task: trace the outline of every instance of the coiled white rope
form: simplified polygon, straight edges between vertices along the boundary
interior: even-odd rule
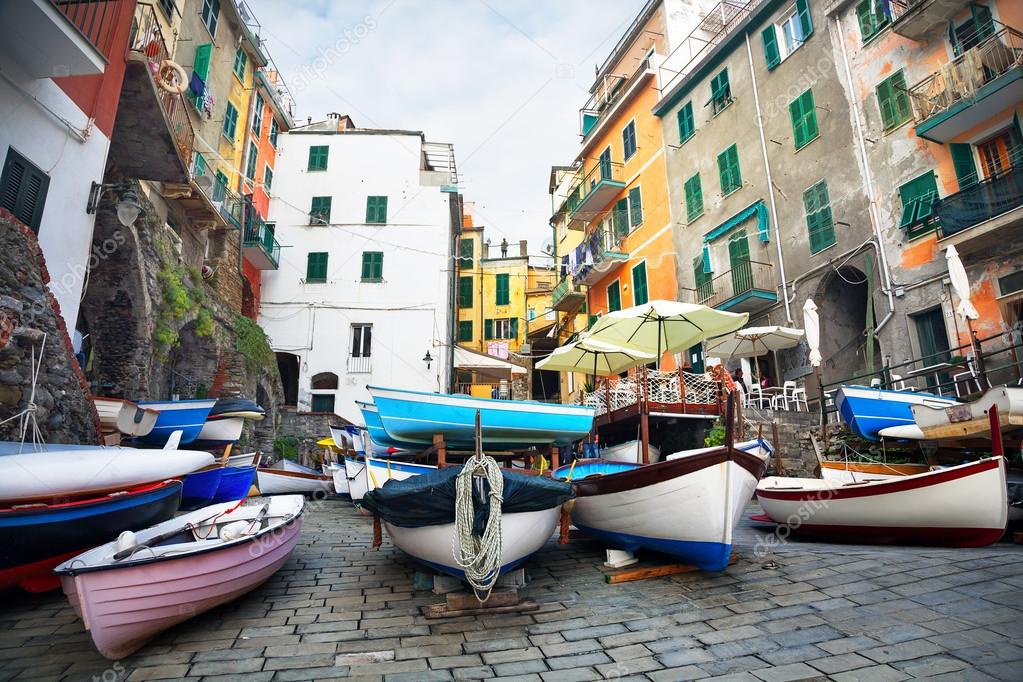
[[[452,549],[454,560],[464,570],[466,580],[473,588],[477,598],[482,602],[487,601],[500,573],[502,554],[502,527],[503,475],[496,460],[485,455],[468,458],[456,480],[455,519],[455,532],[453,536]],[[489,514],[484,531],[480,537],[473,536],[475,511],[473,500],[473,486],[477,484],[482,486],[484,478],[489,485]],[[483,476],[476,476],[477,472],[481,472]]]

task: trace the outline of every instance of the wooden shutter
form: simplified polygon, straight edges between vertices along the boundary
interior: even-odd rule
[[[952,158],[955,173],[957,178],[960,191],[969,187],[977,183],[978,177],[972,146],[970,144],[958,143],[950,143],[949,147]]]
[[[621,309],[620,283],[617,280],[610,285],[607,288],[608,312],[613,312]]]
[[[808,0],[796,0],[796,10],[804,41],[812,35],[813,31],[813,25]]]
[[[518,340],[518,323],[519,321],[517,317],[509,318],[510,333],[509,338],[514,340]]]
[[[703,208],[702,189],[699,174],[695,174],[685,182],[684,188],[687,216],[687,220],[692,221],[703,213]]]
[[[645,303],[649,300],[647,274],[645,262],[639,264],[632,269],[633,289],[633,301],[634,305],[641,305]]]
[[[322,282],[326,280],[328,252],[310,252],[307,257],[307,273],[306,278],[307,282]]]
[[[48,189],[49,177],[41,170],[16,151],[9,148],[0,182],[0,206],[11,212],[17,219],[38,234]]]
[[[366,219],[366,223],[372,223],[379,224],[386,223],[387,217],[387,196],[367,196]]]
[[[733,144],[718,156],[719,176],[722,194],[727,194],[741,187],[742,183],[740,170],[738,161],[737,146]]]
[[[473,281],[472,277],[459,277],[459,307],[464,308],[471,308],[473,305]]]
[[[495,287],[496,291],[495,295],[496,301],[496,305],[508,305],[510,301],[509,280],[509,274],[497,274],[495,278]]]
[[[612,221],[614,233],[616,238],[620,238],[627,235],[629,231],[628,198],[624,198],[616,201],[612,215]]]
[[[362,280],[377,281],[382,279],[382,268],[383,252],[363,252],[362,259]]]
[[[635,122],[631,122],[622,130],[623,148],[623,159],[628,160],[636,152],[637,146],[635,126]]]
[[[793,128],[795,148],[800,149],[818,136],[818,129],[812,90],[808,90],[790,103],[790,116]]]
[[[780,53],[777,41],[777,35],[775,27],[772,23],[762,31],[762,36],[764,47],[765,59],[768,70],[772,70],[781,63]]]
[[[643,213],[641,191],[640,187],[635,187],[629,190],[628,195],[630,210],[630,224],[632,230],[643,223]]]
[[[464,268],[470,268],[473,266],[474,252],[474,244],[472,239],[468,238],[462,238],[459,243],[461,266]]]
[[[484,339],[489,340],[493,339],[493,319],[484,319]]]
[[[473,325],[472,320],[460,321],[458,324],[458,334],[460,342],[472,342],[473,333],[472,329]]]
[[[693,110],[691,101],[685,104],[679,111],[677,116],[678,120],[680,143],[689,139],[695,133],[695,127]]]
[[[208,43],[207,44],[199,45],[196,49],[193,65],[193,72],[201,78],[204,83],[208,80],[209,69],[212,51],[212,44]]]

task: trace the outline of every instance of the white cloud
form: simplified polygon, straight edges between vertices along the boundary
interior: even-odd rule
[[[296,119],[322,120],[328,112],[349,113],[358,126],[423,130],[428,140],[454,143],[465,199],[475,202],[479,216],[494,237],[529,238],[533,254],[550,235],[547,183],[550,166],[571,162],[578,149],[578,110],[585,102],[596,64],[602,61],[641,6],[641,0],[565,0],[538,2],[487,0],[381,0],[374,2],[247,0],[263,28],[263,39],[287,82],[296,86]]]

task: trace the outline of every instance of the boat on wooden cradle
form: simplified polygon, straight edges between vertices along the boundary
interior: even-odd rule
[[[639,440],[633,440],[615,445],[600,448],[599,457],[605,460],[615,462],[623,462],[640,463],[642,460],[642,442]],[[660,449],[656,446],[652,444],[648,444],[648,453],[650,462],[655,462],[660,460],[661,456]]]
[[[376,405],[371,402],[356,401],[366,425],[366,433],[369,437],[368,441],[364,443],[364,453],[373,456],[381,456],[389,454],[389,450],[400,451],[408,449],[411,444],[401,442],[394,439],[385,430]]]
[[[474,450],[474,422],[477,412],[481,413],[483,448],[522,449],[533,445],[552,444],[566,445],[585,437],[593,426],[594,408],[585,406],[528,401],[498,400],[472,397],[461,394],[443,394],[368,386],[385,431],[393,439],[421,447],[432,446],[434,435],[441,435],[449,448]]]
[[[560,467],[553,472],[556,478],[571,481],[576,497],[571,513],[573,525],[611,547],[632,552],[645,548],[668,554],[708,572],[722,570],[729,564],[734,529],[766,468],[765,458],[734,448],[726,436],[726,445],[648,465],[583,459]],[[729,403],[727,422],[732,423],[732,407]]]
[[[114,541],[80,554],[56,567],[64,591],[99,652],[110,660],[120,659],[142,648],[152,637],[178,623],[238,598],[265,582],[287,562],[299,539],[304,501],[300,494],[213,505],[138,531],[124,533]]]
[[[5,504],[57,498],[79,498],[94,493],[107,493],[167,479],[180,477],[212,464],[213,456],[206,452],[168,449],[158,450],[144,450],[131,448],[76,445],[44,445],[35,450],[32,445],[3,441],[0,445],[0,500]]]
[[[346,457],[344,463],[345,472],[349,493],[354,503],[360,501],[367,491],[379,488],[389,480],[403,480],[437,470],[436,466],[409,462],[367,457],[361,459]]]
[[[932,403],[928,401],[913,405],[911,409],[914,420],[924,438],[934,440],[951,440],[969,438],[991,438],[991,425],[989,415],[992,407],[997,408],[999,428],[1004,434],[1023,429],[1023,387],[1000,386],[988,390],[977,399],[970,402],[947,405]]]
[[[92,397],[93,402],[100,420],[101,428],[106,432],[115,432],[132,437],[141,437],[149,434],[156,424],[159,414],[156,410],[144,408],[133,402],[116,398]]]
[[[175,431],[181,431],[180,444],[188,444],[194,441],[199,435],[211,410],[218,400],[213,399],[202,399],[200,400],[154,401],[139,402],[141,407],[157,411],[159,414],[155,425],[148,435],[139,437],[138,441],[152,445],[163,445]]]
[[[775,523],[788,526],[794,533],[839,542],[863,542],[887,544],[915,544],[960,547],[984,546],[997,541],[1004,533],[1007,521],[1006,463],[1004,457],[996,456],[956,466],[890,479],[849,483],[833,480],[775,477],[766,478],[757,487],[757,496],[766,516]]]
[[[766,463],[774,453],[774,449],[768,441],[761,438],[736,443],[733,447],[737,450],[751,454],[757,457]],[[710,452],[719,448],[719,446],[708,447],[685,450],[668,455],[667,460],[673,460],[689,456]]]
[[[457,480],[464,467],[446,467],[400,480],[394,478],[382,483],[381,487],[368,491],[362,499],[362,507],[380,519],[394,545],[419,562],[440,572],[466,579],[466,572],[455,555],[462,552],[462,539],[456,527]],[[500,520],[500,558],[495,562],[491,578],[519,566],[547,542],[559,524],[561,506],[573,497],[572,486],[552,479],[498,469],[494,463],[493,475],[500,475],[502,482]],[[475,518],[486,520],[491,512],[490,481],[477,476],[471,484]]]
[[[256,477],[256,465],[247,466],[227,466],[222,468],[222,473],[218,487],[210,503],[218,503],[236,501],[247,497]]]
[[[113,539],[122,531],[170,519],[179,508],[182,486],[180,481],[170,480],[99,494],[70,501],[55,501],[13,505],[6,503],[0,509],[0,591],[17,586],[31,592],[41,592],[58,588],[58,582],[52,571],[54,566],[82,551]]]
[[[256,469],[257,486],[261,494],[265,495],[288,494],[298,493],[302,494],[317,495],[334,494],[333,478],[317,473],[310,473],[272,469]]]
[[[955,400],[924,392],[887,390],[875,387],[845,385],[839,388],[835,395],[835,402],[842,417],[856,435],[869,440],[879,440],[881,431],[892,427],[911,426],[915,424],[911,406],[926,403],[945,407],[957,404]],[[891,431],[884,435],[894,435]]]

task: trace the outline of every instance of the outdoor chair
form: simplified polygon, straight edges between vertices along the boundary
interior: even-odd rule
[[[763,393],[761,386],[757,383],[753,383],[750,387],[749,393],[747,397],[747,407],[755,407],[759,409],[767,408],[771,408],[771,399]]]

